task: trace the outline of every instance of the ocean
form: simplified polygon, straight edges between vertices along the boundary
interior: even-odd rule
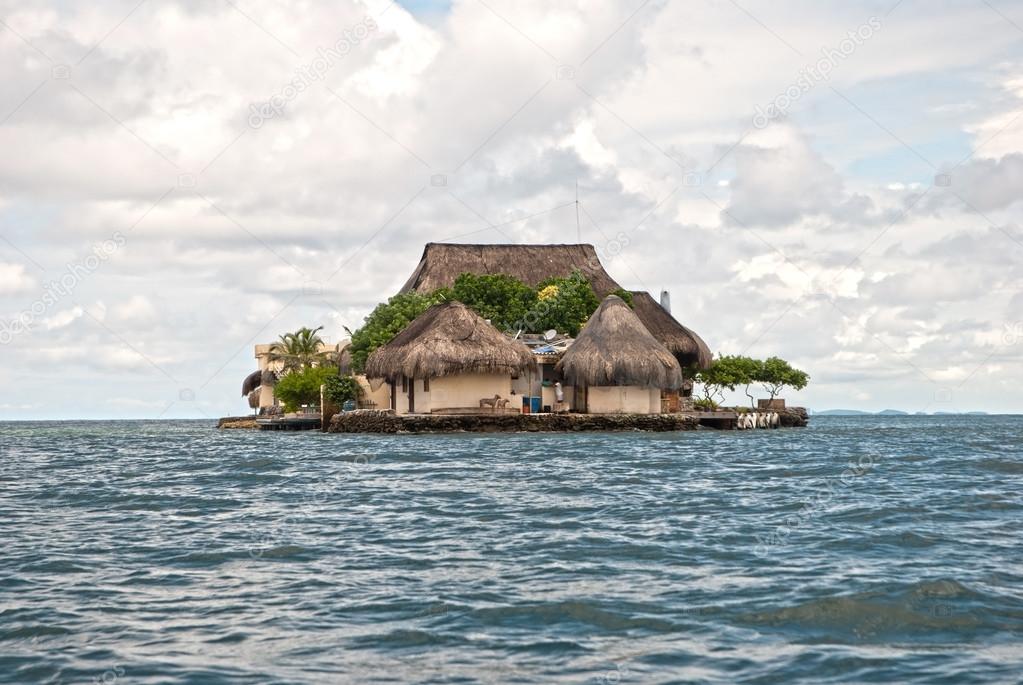
[[[1023,416],[813,418],[808,429],[662,434],[542,434],[370,436],[220,431],[209,421],[0,423],[0,682],[25,683],[669,683],[1010,683],[1023,679]]]

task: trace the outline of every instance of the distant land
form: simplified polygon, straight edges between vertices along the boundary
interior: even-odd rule
[[[829,409],[831,410],[813,411],[809,412],[814,416],[910,416],[909,412],[892,409],[887,409],[877,412],[847,409]],[[977,411],[971,411],[969,412],[934,412],[930,414],[926,412],[916,412],[912,415],[921,416],[975,415],[989,415],[989,412]]]

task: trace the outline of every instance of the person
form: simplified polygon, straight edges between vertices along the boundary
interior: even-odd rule
[[[554,384],[555,397],[556,401],[555,408],[555,413],[564,411],[564,393],[562,385],[559,381]]]

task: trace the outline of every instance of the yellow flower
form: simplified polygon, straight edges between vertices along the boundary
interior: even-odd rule
[[[558,286],[554,285],[550,285],[545,287],[538,292],[538,299],[544,301],[549,300],[555,298],[559,294],[559,290]]]

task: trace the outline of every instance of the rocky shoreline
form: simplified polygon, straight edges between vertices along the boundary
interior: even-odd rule
[[[641,415],[633,414],[574,414],[420,415],[407,415],[397,416],[389,412],[370,410],[361,410],[335,415],[325,432],[338,433],[390,433],[516,432],[596,432],[650,431],[657,432],[696,430],[699,421],[692,417],[678,414]]]
[[[230,417],[226,417],[219,419],[217,429],[257,429],[256,416],[251,416]]]
[[[682,414],[661,414],[649,415],[627,414],[539,414],[407,415],[397,416],[390,412],[374,410],[359,410],[335,415],[324,431],[334,433],[387,433],[508,432],[613,432],[636,431],[662,432],[696,430],[701,421],[697,417]],[[781,428],[806,427],[810,418],[804,407],[790,407],[778,411]],[[254,416],[220,418],[217,428],[222,429],[259,429]]]

